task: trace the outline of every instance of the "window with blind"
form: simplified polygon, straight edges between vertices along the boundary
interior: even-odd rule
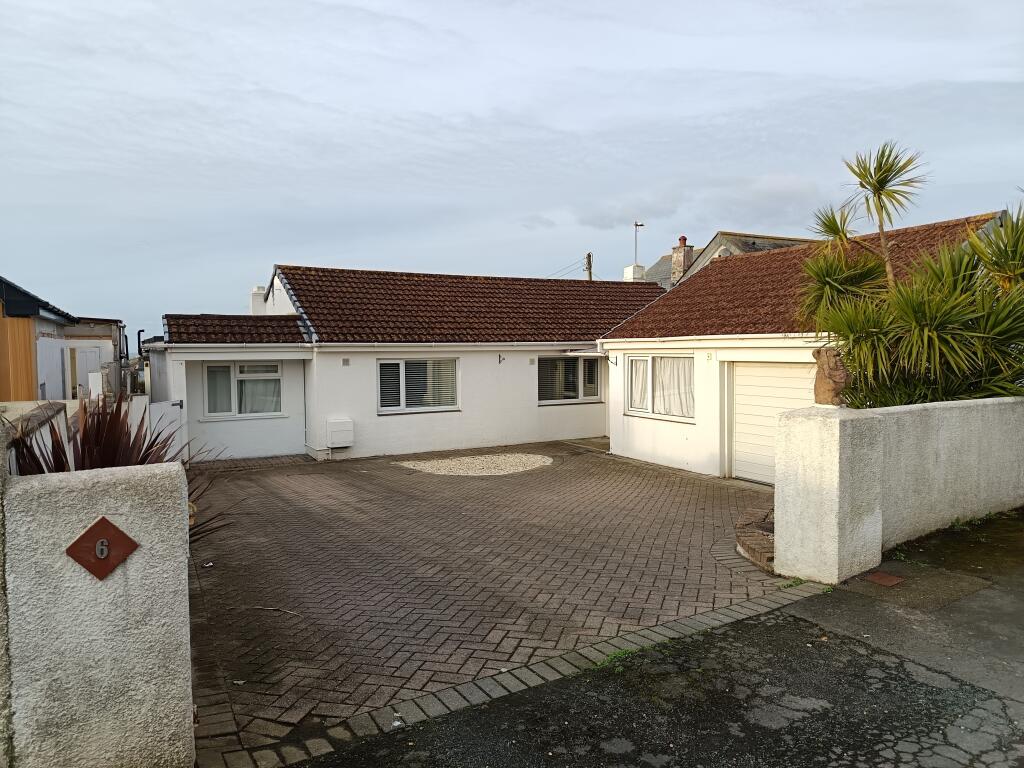
[[[392,412],[452,409],[458,407],[457,378],[457,359],[409,359],[405,360],[378,360],[378,407],[380,412]]]
[[[627,367],[627,412],[632,414],[685,419],[693,419],[695,414],[693,381],[694,363],[692,356],[629,356]]]
[[[600,374],[599,359],[592,358],[563,357],[542,357],[538,359],[538,402],[549,403],[584,400],[596,400],[600,394]]]

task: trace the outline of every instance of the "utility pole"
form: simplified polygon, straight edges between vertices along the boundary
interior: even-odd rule
[[[584,271],[586,272],[588,281],[593,281],[593,256],[592,252],[588,252],[585,257],[584,262]]]
[[[638,221],[634,221],[634,265],[638,265],[638,233],[639,229],[645,225],[643,223]]]

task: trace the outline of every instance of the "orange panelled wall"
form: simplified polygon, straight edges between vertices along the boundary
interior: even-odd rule
[[[0,401],[35,400],[38,396],[35,353],[35,337],[33,318],[9,318],[4,315],[2,302],[0,302]]]

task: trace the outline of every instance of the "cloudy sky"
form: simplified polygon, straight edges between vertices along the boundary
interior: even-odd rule
[[[597,276],[617,280],[632,259],[634,218],[642,219],[641,261],[652,262],[683,233],[700,246],[719,228],[804,235],[813,207],[847,195],[841,158],[891,138],[924,152],[932,181],[905,222],[918,223],[999,208],[1020,199],[1024,176],[1024,6],[1019,0],[884,0],[736,2],[625,2],[540,0],[335,2],[331,0],[6,0],[0,11],[0,273],[73,313],[121,317],[134,329],[158,332],[163,312],[246,312],[250,286],[265,282],[275,262],[429,271],[548,276],[594,252]]]

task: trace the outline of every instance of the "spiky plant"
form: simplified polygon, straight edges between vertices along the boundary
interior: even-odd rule
[[[1014,215],[1004,217],[999,226],[987,228],[980,232],[972,232],[968,239],[968,247],[998,287],[1004,291],[1009,291],[1024,282],[1024,205],[1019,205]]]
[[[842,290],[835,280],[826,285],[813,285],[831,266],[830,257],[821,253],[806,270],[812,282],[806,289],[805,297],[834,293],[821,301],[817,319],[818,330],[827,334],[852,376],[852,384],[843,396],[847,404],[856,407],[881,407],[927,402],[1024,394],[1024,283],[1005,291],[984,266],[990,260],[979,257],[970,247],[947,247],[921,259],[906,279],[881,291]],[[1017,223],[1024,223],[1024,212],[1017,211]]]
[[[176,428],[169,426],[149,428],[145,416],[134,427],[129,417],[129,411],[121,394],[111,408],[102,397],[95,401],[81,400],[77,416],[77,427],[69,437],[71,455],[55,424],[51,421],[49,425],[49,446],[45,445],[38,432],[32,435],[16,434],[12,440],[19,473],[23,475],[160,463],[179,460],[185,447],[174,448]]]
[[[809,279],[803,288],[800,315],[803,322],[822,332],[828,332],[828,325],[822,319],[840,304],[854,298],[866,298],[879,295],[886,288],[885,267],[878,258],[869,254],[851,256],[837,249],[825,249],[815,257],[804,262],[803,269]]]
[[[889,285],[895,284],[895,275],[891,262],[885,227],[892,225],[896,214],[901,213],[908,208],[918,190],[927,180],[922,171],[921,154],[903,148],[891,141],[887,141],[876,150],[856,154],[852,161],[844,160],[844,164],[853,176],[859,190],[851,202],[859,202],[864,205],[867,216],[876,223],[879,237],[879,249],[884,262]]]

